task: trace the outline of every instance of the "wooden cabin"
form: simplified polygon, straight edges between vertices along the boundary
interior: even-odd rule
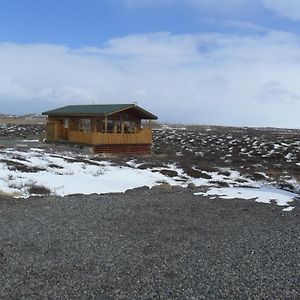
[[[151,120],[157,120],[156,116],[134,104],[114,104],[96,105],[71,105],[44,112],[42,114],[48,116],[46,131],[48,142],[67,142],[88,145],[92,146],[95,153],[136,153],[149,154],[151,150],[152,140]]]

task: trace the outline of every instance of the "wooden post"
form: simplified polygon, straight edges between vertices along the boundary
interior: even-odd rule
[[[54,125],[54,141],[57,141],[58,139],[58,127],[57,123],[52,124]]]
[[[149,129],[151,129],[151,118],[149,121]]]
[[[92,120],[92,132],[96,133],[94,132],[98,131],[96,129],[96,117],[93,117]]]
[[[105,133],[107,133],[107,131],[108,119],[106,115],[105,120]]]
[[[121,132],[124,133],[124,121],[122,121],[121,126]]]

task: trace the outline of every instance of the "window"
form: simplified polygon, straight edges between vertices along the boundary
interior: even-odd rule
[[[114,125],[115,125],[113,120],[108,120],[107,123],[107,132],[109,133],[113,133],[114,131]]]
[[[107,133],[114,133],[115,131],[115,127],[116,125],[114,120],[107,120]],[[101,124],[102,124],[101,128],[101,132],[104,133],[105,133],[105,127],[106,129],[105,120],[103,120]]]
[[[136,122],[134,121],[124,121],[124,133],[135,133]]]
[[[91,132],[91,120],[89,119],[80,119],[79,126],[79,130],[83,132]]]
[[[64,128],[67,129],[69,128],[69,120],[70,119],[66,118],[64,120]]]

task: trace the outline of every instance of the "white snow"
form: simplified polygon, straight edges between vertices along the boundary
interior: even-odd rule
[[[28,190],[32,185],[43,186],[49,189],[53,194],[63,196],[68,194],[81,193],[85,194],[96,193],[123,192],[129,189],[146,185],[150,187],[163,182],[173,185],[177,184],[176,180],[157,172],[153,172],[149,169],[141,170],[135,168],[116,166],[111,163],[103,161],[99,162],[94,161],[84,158],[82,162],[72,161],[72,157],[65,155],[60,156],[42,152],[34,148],[27,152],[17,151],[10,149],[0,156],[2,159],[17,163],[21,163],[28,167],[37,167],[45,169],[37,172],[27,172],[10,169],[4,162],[0,162],[0,191],[11,194],[16,193],[20,193],[24,197],[30,196]],[[129,165],[133,166],[135,164],[131,161]],[[176,169],[174,165],[170,166],[172,169]],[[182,170],[178,169],[178,173],[181,174]]]
[[[263,176],[267,179],[271,178],[265,173],[263,172],[255,172],[255,173]]]
[[[229,172],[228,176],[218,174],[217,172],[212,172],[202,171],[194,167],[192,168],[196,170],[200,171],[205,174],[209,175],[213,178],[209,179],[199,178],[195,178],[191,181],[197,186],[204,185],[210,185],[208,186],[217,185],[212,183],[213,182],[222,182],[226,183],[230,186],[233,186],[237,184],[236,180],[241,180],[241,182],[239,182],[239,186],[245,186],[258,187],[259,185],[255,182],[248,178],[244,177],[237,171],[225,168],[221,168],[220,170]]]
[[[213,198],[217,196],[223,199],[232,199],[236,198],[249,200],[250,199],[255,199],[256,202],[265,203],[271,203],[271,201],[275,201],[278,206],[289,206],[290,202],[292,202],[297,195],[293,193],[281,190],[275,188],[265,187],[255,188],[233,187],[228,188],[210,188],[206,193],[204,192],[194,193],[194,195],[198,195],[209,196]],[[285,210],[286,211],[293,210],[291,209]]]
[[[197,186],[205,185],[210,188],[207,193],[195,193],[195,195],[204,195],[214,198],[219,197],[227,199],[237,198],[248,199],[254,199],[258,202],[269,203],[273,199],[279,206],[286,206],[285,211],[289,211],[293,209],[289,204],[296,195],[273,188],[261,188],[259,183],[241,175],[239,172],[226,168],[220,169],[221,173],[203,171],[193,167],[194,169],[211,176],[211,179],[201,178],[193,178],[187,175],[183,169],[174,164],[168,164],[164,166],[141,169],[138,168],[142,163],[136,160],[130,160],[123,166],[118,165],[106,160],[94,160],[89,156],[75,156],[74,153],[49,153],[42,149],[38,148],[32,148],[23,151],[12,148],[7,148],[0,153],[0,192],[10,194],[16,197],[26,197],[30,196],[29,190],[33,186],[42,186],[50,190],[51,194],[62,196],[79,193],[84,194],[98,193],[123,192],[129,189],[143,186],[147,186],[151,187],[158,184],[165,183],[172,185],[179,185],[186,187],[189,183],[193,183]],[[163,170],[171,170],[176,171],[178,175],[171,178],[159,172]],[[218,186],[218,182],[223,182],[228,184],[230,188],[218,188],[213,186]],[[298,187],[297,183],[295,179],[290,179],[290,183]]]
[[[185,187],[190,183],[197,185],[214,185],[209,181],[221,181],[226,182],[231,186],[235,184],[234,180],[243,178],[238,172],[228,169],[229,176],[220,175],[216,172],[202,172],[212,177],[212,179],[196,178],[192,178],[185,174],[184,170],[173,164],[169,164],[163,167],[154,167],[151,169],[137,169],[142,164],[134,160],[127,161],[127,166],[117,166],[110,162],[106,161],[98,161],[92,160],[88,157],[76,157],[71,153],[58,154],[52,153],[46,153],[43,149],[35,148],[31,148],[27,151],[22,151],[9,148],[1,153],[0,172],[0,191],[11,194],[18,194],[24,197],[29,196],[29,189],[33,186],[43,186],[50,190],[52,194],[64,196],[68,194],[81,193],[88,194],[95,193],[123,192],[129,189],[146,185],[150,187],[162,183],[167,183],[171,185],[180,185]],[[164,169],[176,171],[178,175],[172,178],[159,172]],[[255,186],[255,183],[248,179],[244,178],[246,185]],[[39,168],[39,170],[26,170],[26,168]]]
[[[288,207],[283,209],[282,211],[287,211],[285,212],[291,211],[296,207],[290,206]]]
[[[289,162],[292,162],[290,161],[294,158],[293,157],[292,153],[287,153],[289,154],[285,155],[286,160]]]

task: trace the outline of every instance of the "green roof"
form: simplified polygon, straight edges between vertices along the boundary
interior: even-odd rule
[[[143,109],[134,104],[95,104],[91,105],[70,105],[41,113],[44,115],[64,116],[79,115],[85,115],[83,116],[92,115],[100,115],[104,116],[108,115],[129,109],[133,109],[144,119],[157,119],[157,117]]]

